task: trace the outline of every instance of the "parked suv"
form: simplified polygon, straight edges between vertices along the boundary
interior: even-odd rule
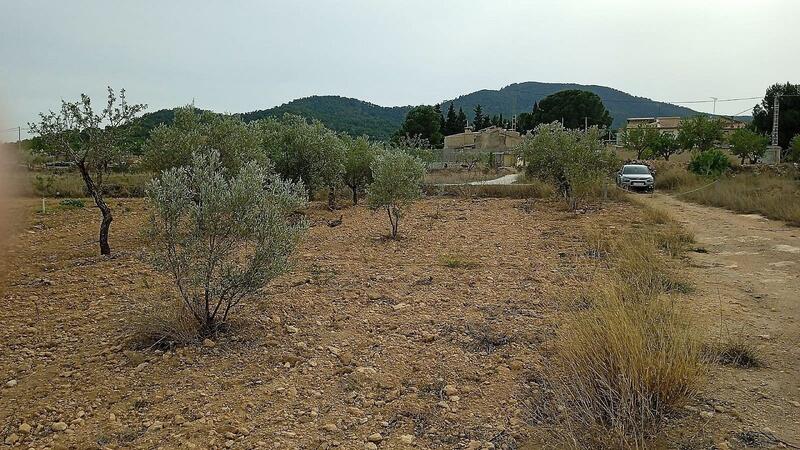
[[[636,190],[642,190],[650,192],[654,191],[654,178],[647,166],[635,164],[625,164],[617,175],[617,185],[625,189]]]

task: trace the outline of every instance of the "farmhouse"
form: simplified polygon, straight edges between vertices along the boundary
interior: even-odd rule
[[[648,126],[657,128],[663,134],[667,133],[677,137],[681,126],[682,117],[642,117],[640,118],[631,118],[627,119],[626,128],[635,128],[641,126]],[[716,119],[722,122],[723,129],[723,133],[727,135],[738,129],[746,127],[746,123],[729,117],[717,116]]]
[[[512,148],[524,139],[518,132],[495,126],[491,126],[474,132],[469,126],[464,132],[451,135],[445,137],[441,160],[443,164],[466,163],[488,153],[493,153],[497,166],[506,167],[515,165],[516,159],[512,153]]]

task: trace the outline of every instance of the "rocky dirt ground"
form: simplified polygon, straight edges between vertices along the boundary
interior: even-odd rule
[[[315,204],[308,213],[313,226],[297,255],[294,270],[271,283],[261,297],[240,311],[233,331],[203,345],[167,350],[135,348],[131,343],[132,324],[141,307],[166,301],[172,287],[168,278],[151,270],[141,259],[146,212],[140,200],[114,200],[116,219],[112,227],[113,258],[97,257],[95,210],[51,208],[50,214],[36,213],[37,201],[20,202],[15,209],[22,222],[3,263],[0,351],[0,438],[9,448],[98,448],[538,448],[554,432],[534,422],[524,404],[536,374],[545,370],[559,322],[569,309],[576,290],[590,282],[592,272],[602,267],[586,254],[586,236],[599,230],[614,234],[639,223],[637,207],[617,202],[578,216],[564,211],[558,202],[497,199],[440,199],[423,200],[411,208],[401,225],[401,241],[387,241],[388,219],[361,206],[332,213]],[[763,433],[765,426],[788,443],[797,442],[797,302],[790,311],[791,297],[774,304],[773,286],[784,286],[786,296],[797,290],[797,264],[760,267],[785,281],[753,283],[751,293],[737,295],[760,338],[768,365],[761,369],[721,369],[699,402],[676,416],[664,447],[699,448],[750,445],[737,438],[750,436],[757,445],[785,445]],[[731,281],[745,289],[743,274],[717,279],[725,263],[696,261],[726,252],[699,229],[700,242],[710,253],[690,256],[700,297],[683,299],[713,325],[719,323],[720,302],[711,285]],[[774,263],[797,261],[797,253],[786,252]],[[331,229],[326,222],[342,214],[343,224]],[[737,246],[733,239],[719,245]]]

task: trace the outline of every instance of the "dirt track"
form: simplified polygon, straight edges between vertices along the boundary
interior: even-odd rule
[[[759,348],[766,367],[755,369],[715,368],[704,399],[722,410],[709,419],[708,433],[714,433],[717,442],[727,439],[735,449],[745,442],[740,438],[750,436],[769,446],[783,440],[794,445],[800,445],[800,314],[800,229],[754,215],[737,214],[723,209],[687,203],[665,195],[641,196],[648,203],[664,207],[678,220],[695,233],[698,248],[705,249],[708,253],[694,252],[690,254],[691,265],[688,269],[697,289],[694,295],[704,319],[710,321],[708,331],[712,338],[720,333],[742,333]],[[779,439],[768,442],[771,435]]]

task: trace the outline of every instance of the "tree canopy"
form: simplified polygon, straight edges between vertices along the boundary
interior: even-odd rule
[[[223,166],[230,171],[235,172],[247,161],[254,161],[265,165],[268,159],[261,146],[261,135],[256,123],[245,123],[238,116],[224,115],[199,110],[190,105],[175,110],[173,122],[169,125],[162,124],[155,128],[144,145],[145,167],[151,170],[158,171],[174,167],[180,167],[190,163],[194,152],[213,149],[218,152]]]
[[[403,136],[410,137],[418,137],[428,140],[433,147],[441,147],[444,137],[440,129],[441,115],[433,106],[426,105],[422,105],[413,108],[409,111],[402,125],[396,134],[396,140]]]
[[[693,117],[682,120],[678,136],[678,140],[683,148],[688,149],[696,148],[702,152],[712,149],[717,143],[723,139],[722,125],[719,119],[713,118],[706,115],[698,115]]]
[[[609,127],[612,122],[612,118],[598,95],[588,91],[578,90],[565,90],[547,96],[538,103],[537,108],[533,113],[533,121],[536,125],[544,123],[563,122],[564,127],[570,129],[583,129],[586,122],[590,126]]]
[[[302,117],[291,114],[286,114],[279,118],[268,118],[257,122],[261,134],[262,144],[266,154],[274,164],[277,172],[295,182],[302,180],[311,196],[319,189],[325,187],[332,187],[340,183],[344,168],[344,146],[336,133],[326,127],[320,122],[316,120],[309,122]]]
[[[752,164],[757,163],[759,159],[763,157],[767,147],[769,140],[766,136],[746,129],[738,129],[732,133],[729,138],[729,142],[731,146],[731,153],[737,156],[741,159],[741,164],[744,164],[746,158]]]
[[[788,82],[784,84],[774,84],[768,88],[760,105],[756,105],[753,109],[753,116],[752,127],[760,134],[770,135],[772,131],[774,111],[774,99],[776,95],[780,95],[779,104],[779,115],[778,144],[784,149],[788,149],[792,137],[800,132],[800,84],[792,84]]]

